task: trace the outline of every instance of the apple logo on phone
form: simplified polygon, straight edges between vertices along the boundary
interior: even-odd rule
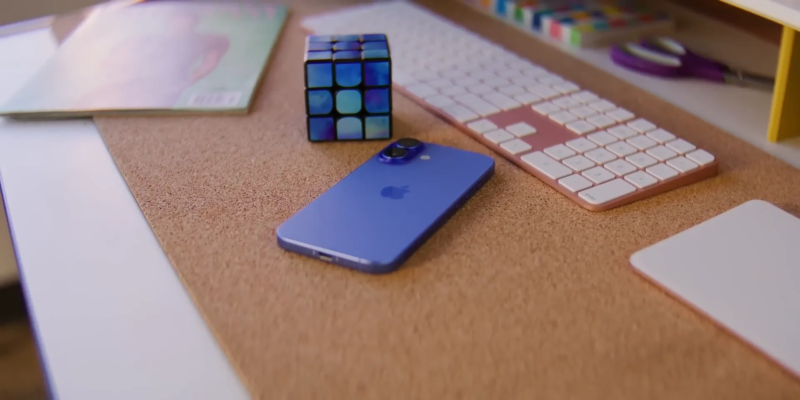
[[[409,192],[408,186],[397,187],[395,186],[387,186],[382,189],[380,194],[383,197],[395,200],[398,200],[403,198],[405,194]]]

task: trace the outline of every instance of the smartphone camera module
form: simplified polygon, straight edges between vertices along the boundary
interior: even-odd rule
[[[390,146],[385,149],[381,152],[382,157],[389,160],[398,160],[403,158],[408,155],[408,151],[403,148],[394,146]]]
[[[416,139],[412,138],[404,138],[395,142],[395,146],[410,150],[415,149],[422,146],[422,142]]]
[[[393,143],[382,151],[381,151],[379,159],[384,162],[394,164],[403,164],[412,160],[424,147],[423,142],[412,138],[404,138]]]

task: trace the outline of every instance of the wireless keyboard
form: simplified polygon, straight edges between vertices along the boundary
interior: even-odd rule
[[[304,19],[303,28],[317,34],[385,33],[391,43],[392,79],[395,88],[416,102],[548,184],[586,209],[597,211],[608,210],[717,175],[718,162],[712,154],[636,115],[540,66],[518,56],[417,5],[405,2],[389,2],[352,7]]]

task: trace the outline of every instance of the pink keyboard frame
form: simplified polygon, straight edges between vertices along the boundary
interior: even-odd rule
[[[394,88],[413,101],[453,125],[479,142],[512,162],[529,173],[546,183],[554,189],[586,209],[592,211],[605,211],[694,183],[718,175],[718,161],[715,156],[715,161],[689,172],[680,174],[674,178],[662,181],[643,189],[638,189],[634,192],[600,205],[591,204],[587,202],[560,184],[554,179],[550,178],[522,160],[521,156],[578,138],[587,136],[573,133],[565,127],[538,113],[532,109],[530,105],[521,106],[507,111],[503,111],[485,118],[501,128],[520,122],[524,122],[538,130],[535,134],[524,136],[520,139],[531,145],[532,149],[515,155],[511,154],[483,136],[471,130],[463,123],[457,121],[406,90],[398,84],[393,84]]]

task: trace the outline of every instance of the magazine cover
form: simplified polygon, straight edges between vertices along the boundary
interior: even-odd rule
[[[0,107],[0,115],[24,117],[51,117],[189,112],[247,112],[270,55],[286,19],[287,9],[283,6],[237,3],[144,2],[122,7],[104,8],[88,18],[57,51],[51,60],[4,106]]]

